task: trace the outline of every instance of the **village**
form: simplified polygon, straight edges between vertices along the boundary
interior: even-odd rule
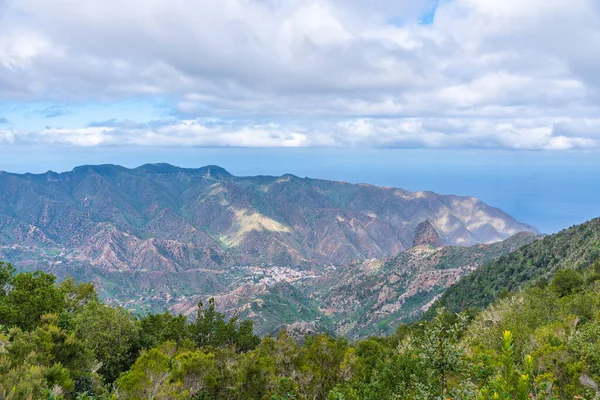
[[[287,267],[242,266],[237,268],[238,270],[243,271],[249,275],[244,280],[250,280],[256,283],[263,283],[268,286],[272,286],[279,282],[286,282],[291,283],[306,279],[313,279],[318,277],[321,275],[316,275],[314,271],[308,271],[298,270]]]

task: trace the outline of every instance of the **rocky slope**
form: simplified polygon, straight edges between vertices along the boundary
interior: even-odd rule
[[[337,333],[352,338],[392,333],[399,323],[412,321],[428,310],[433,303],[445,290],[482,265],[536,240],[539,236],[529,233],[520,233],[502,242],[469,246],[453,246],[438,248],[425,244],[388,258],[362,261],[335,272],[318,283],[319,290],[315,290],[323,311],[336,325]]]
[[[440,239],[439,235],[429,220],[425,220],[418,225],[415,229],[413,243],[413,248],[424,244],[427,244],[437,248],[440,247]]]
[[[499,241],[521,231],[536,231],[532,227],[519,223],[507,214],[472,197],[443,196],[430,192],[411,193],[401,189],[301,178],[290,175],[279,177],[235,177],[220,167],[210,166],[197,169],[185,169],[163,164],[128,169],[113,165],[83,166],[66,173],[24,174],[0,173],[0,246],[23,245],[33,248],[51,248],[68,255],[65,266],[77,260],[107,271],[180,271],[198,268],[221,268],[234,265],[342,265],[353,260],[387,256],[412,247],[414,228],[427,219],[439,234],[441,245],[466,245]]]
[[[283,271],[266,269],[256,274],[244,277],[214,296],[217,309],[230,315],[239,315],[253,320],[259,334],[276,333],[280,328],[301,327],[315,331],[326,331],[353,339],[374,335],[390,334],[400,323],[412,321],[424,313],[446,289],[480,266],[540,238],[532,233],[521,233],[501,242],[468,246],[453,246],[438,248],[425,244],[387,258],[366,260],[328,271],[321,276],[300,275],[290,282],[272,280]],[[199,299],[205,301],[208,296],[194,296],[172,306],[170,311],[194,316]]]
[[[351,263],[353,272],[348,275],[349,297],[363,303],[362,287],[351,287],[354,273],[383,283],[388,276],[372,277],[359,267],[418,246],[402,255],[422,260],[443,256],[429,246],[464,246],[501,241],[521,231],[535,232],[534,228],[516,221],[511,216],[472,197],[445,196],[430,192],[409,192],[401,189],[285,176],[236,177],[216,165],[187,170],[162,163],[130,169],[112,165],[83,166],[66,173],[22,174],[0,173],[0,257],[11,261],[24,270],[44,269],[60,277],[70,276],[95,283],[104,299],[136,309],[189,311],[198,299],[207,296],[219,296],[224,310],[254,318],[264,332],[300,321],[336,328],[336,321],[343,324],[345,314],[326,310],[320,305],[329,302],[336,308],[335,291],[327,294],[319,283],[334,275],[344,277],[345,266]],[[418,265],[406,259],[396,269],[411,270],[404,280],[371,288],[394,321],[410,315],[391,308],[392,297],[409,293],[396,303],[413,297],[407,279],[424,280],[414,294],[428,300],[478,264],[474,262],[455,267],[456,271],[430,272],[438,269],[436,262]],[[361,328],[344,327],[341,333],[360,334]],[[427,290],[432,296],[420,296],[425,286],[436,288]],[[377,303],[365,302],[365,311]],[[332,287],[338,287],[339,281],[329,281]],[[389,272],[391,280],[397,271],[392,268]]]
[[[556,270],[563,268],[571,268],[583,270],[600,258],[600,217],[546,237],[516,251],[499,258],[466,277],[448,290],[438,301],[450,310],[458,312],[470,307],[485,308],[503,291],[515,291],[523,287],[535,284],[551,278]]]

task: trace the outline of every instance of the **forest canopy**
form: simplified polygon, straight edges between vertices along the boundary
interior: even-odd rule
[[[249,400],[318,399],[328,400],[373,399],[598,399],[600,378],[600,266],[598,262],[583,270],[559,270],[550,281],[516,293],[508,293],[480,312],[447,313],[443,308],[436,309],[431,320],[399,326],[393,335],[354,342],[324,334],[308,336],[298,344],[284,330],[276,336],[256,337],[251,321],[228,318],[217,311],[213,300],[200,305],[193,321],[171,313],[136,315],[122,308],[108,306],[99,300],[93,285],[68,279],[60,282],[52,275],[43,272],[17,273],[10,264],[0,263],[0,399],[245,399]]]

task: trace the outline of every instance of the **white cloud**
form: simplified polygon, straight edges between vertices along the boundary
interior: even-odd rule
[[[553,135],[559,137],[590,139],[600,139],[600,118],[596,118],[594,119],[584,119],[561,121],[553,125]]]
[[[574,129],[582,127],[575,120],[554,120],[514,119],[510,121],[491,119],[457,118],[385,118],[353,118],[335,121],[288,122],[284,124],[265,123],[259,124],[246,121],[235,122],[210,119],[182,120],[140,124],[129,120],[96,122],[85,128],[48,128],[40,130],[0,130],[0,143],[88,146],[112,146],[116,145],[139,146],[269,147],[340,147],[425,148],[497,148],[519,150],[541,150],[600,149],[600,140],[595,135],[578,135]]]
[[[109,127],[29,130],[16,128],[0,136],[0,141],[34,141],[87,146],[111,144],[225,146],[344,146],[467,147],[529,149],[559,149],[598,148],[600,128],[593,120],[600,112],[600,40],[600,4],[595,0],[503,0],[457,0],[440,2],[432,25],[418,24],[422,14],[429,11],[434,1],[422,0],[286,0],[103,0],[21,0],[11,2],[0,25],[0,101],[59,101],[64,103],[160,96],[170,98],[181,121],[143,129]],[[216,127],[203,125],[206,114],[221,118]]]

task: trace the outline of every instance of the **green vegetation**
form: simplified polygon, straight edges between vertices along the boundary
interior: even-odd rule
[[[207,309],[200,304],[196,321],[190,324],[184,317],[168,314],[154,314],[138,317],[121,308],[108,306],[99,301],[93,285],[76,283],[72,278],[57,284],[55,276],[40,271],[16,273],[12,265],[0,262],[0,399],[16,399],[161,398],[149,391],[157,388],[138,388],[139,385],[156,385],[158,378],[151,374],[168,365],[183,383],[195,369],[198,349],[214,349],[230,353],[231,358],[254,349],[261,340],[254,335],[251,321],[226,320],[224,316],[216,311],[212,300]],[[168,347],[168,356],[161,357],[161,350]],[[179,397],[164,398],[193,398],[183,394]],[[181,388],[182,393],[190,390],[187,386]],[[176,357],[179,363],[174,363],[171,357]]]
[[[459,283],[448,289],[440,299],[440,303],[450,311],[457,312],[473,307],[481,309],[489,305],[500,295],[506,291],[514,291],[537,284],[543,285],[557,270],[568,268],[583,271],[587,269],[600,258],[600,218],[598,218],[547,237],[527,245],[516,251],[490,262],[464,278]]]
[[[57,283],[54,276],[39,272],[17,274],[10,264],[0,263],[0,399],[174,399],[307,400],[458,399],[505,400],[546,399],[600,399],[600,260],[581,271],[559,269],[544,287],[537,285],[516,293],[508,293],[478,314],[453,314],[437,307],[430,321],[401,325],[391,336],[368,339],[353,343],[326,335],[309,336],[299,345],[286,332],[260,339],[254,335],[251,321],[226,318],[215,310],[214,300],[199,306],[195,322],[167,313],[137,317],[120,308],[110,307],[99,302],[93,285],[77,283],[70,279]]]
[[[328,315],[337,333],[351,339],[358,339],[370,336],[390,335],[400,323],[410,323],[420,318],[423,313],[422,309],[433,301],[460,278],[470,273],[472,268],[484,265],[539,238],[531,233],[521,232],[504,241],[491,244],[480,244],[472,246],[450,246],[439,248],[414,248],[384,259],[358,262],[332,272],[323,279],[314,281],[303,290],[306,294],[311,294],[319,300],[321,308],[334,310]]]
[[[262,293],[252,297],[243,299],[242,303],[251,304],[246,310],[240,313],[240,317],[249,317],[253,315],[260,315],[259,323],[255,327],[256,332],[261,336],[268,334],[276,334],[283,327],[296,322],[307,321],[318,321],[319,330],[328,332],[334,330],[330,320],[320,312],[313,299],[308,298],[306,294],[287,282],[279,282],[268,289],[267,293]]]

